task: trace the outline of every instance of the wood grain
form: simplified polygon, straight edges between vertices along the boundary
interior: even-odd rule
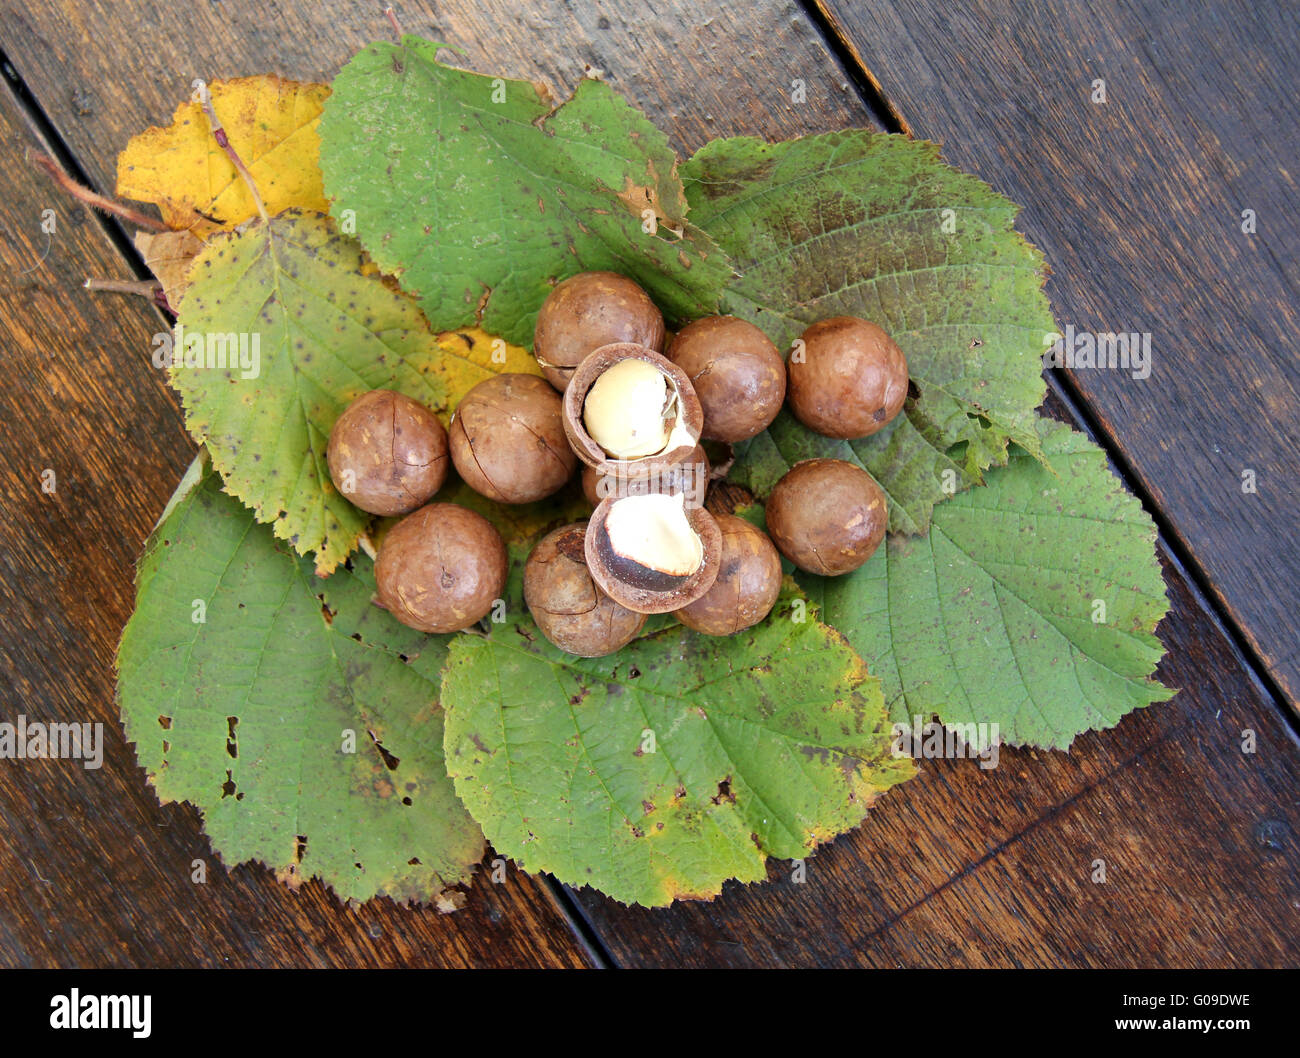
[[[1295,169],[1300,153],[1300,109],[1292,83],[1300,34],[1300,9],[1293,4],[1168,4],[1150,0],[1081,5],[1062,0],[982,0],[960,6],[933,0],[861,4],[825,0],[825,7],[915,135],[942,142],[947,161],[976,173],[1025,207],[1019,225],[1046,253],[1055,273],[1049,288],[1059,322],[1084,331],[1151,332],[1153,371],[1146,381],[1117,370],[1070,371],[1073,384],[1292,703],[1300,705],[1300,612],[1292,598],[1300,573],[1295,506],[1300,490],[1300,312],[1300,196]],[[1258,494],[1242,494],[1243,471],[1254,471]],[[1244,234],[1242,211],[1254,210],[1258,231]],[[1105,80],[1106,103],[1092,102],[1097,79]]]
[[[715,904],[631,910],[586,891],[574,895],[589,925],[616,962],[629,965],[1274,965],[1297,961],[1299,746],[1175,569],[1167,570],[1175,611],[1161,628],[1172,649],[1161,676],[1185,689],[1172,703],[1131,716],[1113,731],[1080,739],[1071,755],[1008,753],[992,773],[957,762],[928,763],[921,777],[888,794],[863,828],[810,859],[807,885],[790,884],[787,865],[773,864],[769,885],[729,888]],[[377,904],[346,910],[313,886],[289,895],[257,869],[241,868],[195,894],[185,867],[207,848],[192,811],[159,808],[124,746],[96,778],[27,766],[0,771],[0,958],[34,964],[578,964],[585,952],[541,889],[513,872],[506,887],[476,885],[465,911],[445,919]],[[52,515],[27,491],[41,447],[3,439],[5,515],[24,530],[21,543],[0,552],[14,634],[0,674],[29,711],[115,721],[109,669],[117,632],[129,609],[131,561],[189,454],[171,396],[147,367],[118,378],[129,349],[141,360],[157,318],[136,304],[86,298],[74,286],[85,271],[125,269],[90,225],[75,256],[25,297],[46,316],[0,309],[10,344],[48,349],[59,370],[24,369],[29,381],[9,396],[11,422],[97,468],[91,513]],[[870,123],[810,22],[791,7],[763,2],[700,13],[660,1],[649,5],[543,3],[496,13],[468,3],[401,5],[405,28],[467,47],[467,65],[569,85],[589,63],[642,105],[681,150],[731,132],[780,136]],[[0,42],[92,179],[110,188],[116,152],[141,126],[166,120],[193,78],[264,72],[326,79],[357,45],[388,30],[355,3],[53,3],[31,7],[0,0]],[[24,176],[0,177],[5,223],[17,232],[46,193]],[[32,240],[25,235],[4,249],[28,261]],[[1258,753],[1240,752],[1241,730],[1257,731]],[[807,103],[791,102],[790,81],[806,79]],[[1107,860],[1107,883],[1090,881],[1094,859]],[[61,401],[78,404],[78,416],[60,419]],[[43,585],[60,584],[54,608]]]
[[[160,806],[123,737],[114,700],[113,658],[120,630],[132,608],[135,556],[193,453],[174,398],[149,360],[150,338],[167,325],[144,299],[82,291],[84,277],[129,275],[97,220],[62,196],[23,162],[23,150],[37,143],[20,122],[10,93],[0,92],[0,341],[6,371],[0,397],[0,498],[5,516],[0,551],[0,605],[4,628],[0,657],[0,714],[3,718],[104,724],[105,760],[100,770],[54,760],[0,761],[0,966],[586,965],[590,959],[557,909],[545,883],[512,872],[506,885],[489,884],[480,871],[467,908],[453,915],[401,908],[386,900],[348,909],[316,882],[290,894],[264,869],[248,866],[226,873],[200,830],[198,813],[187,806]],[[43,209],[53,210],[57,231],[47,240],[40,227]],[[191,882],[193,861],[205,860],[207,884]],[[46,469],[56,473],[53,495],[41,491]]]
[[[691,152],[714,136],[742,134],[784,137],[865,122],[856,98],[809,20],[793,6],[773,0],[705,7],[668,2],[572,4],[563,0],[533,0],[526,5],[401,3],[396,11],[404,31],[460,47],[465,54],[440,56],[469,68],[542,82],[561,100],[588,71],[599,70],[612,86],[651,115],[681,152]],[[0,39],[17,69],[98,186],[112,190],[117,155],[132,134],[152,124],[166,124],[198,75],[210,79],[268,72],[303,80],[328,81],[354,52],[370,41],[394,36],[377,3],[336,0],[309,2],[177,3],[165,0],[63,0],[32,6],[23,0],[0,0]],[[803,81],[802,102],[795,102],[795,80]]]

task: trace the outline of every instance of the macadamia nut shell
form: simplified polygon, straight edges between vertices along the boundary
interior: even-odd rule
[[[688,459],[695,450],[703,425],[703,412],[698,398],[684,372],[669,360],[648,347],[630,343],[616,343],[598,349],[585,359],[573,376],[563,397],[563,423],[571,447],[581,461],[603,475],[631,477],[653,473]],[[613,365],[628,358],[637,358],[653,364],[664,374],[677,394],[681,441],[662,452],[635,459],[612,458],[589,434],[584,423],[585,404],[588,393],[599,377]]]

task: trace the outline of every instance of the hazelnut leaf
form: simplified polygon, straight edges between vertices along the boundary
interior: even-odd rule
[[[818,621],[801,596],[788,588],[767,620],[731,638],[703,637],[668,619],[652,619],[645,634],[612,656],[587,660],[565,654],[547,642],[522,606],[485,636],[461,635],[452,642],[443,676],[446,761],[459,793],[495,848],[529,871],[546,871],[573,885],[590,885],[625,903],[661,906],[680,898],[712,898],[731,877],[747,882],[765,879],[765,857],[799,858],[859,823],[878,794],[915,772],[910,759],[894,757],[879,684],[838,634]]]
[[[484,848],[481,833],[456,797],[442,760],[442,712],[437,702],[448,637],[421,635],[369,604],[374,585],[371,562],[363,556],[325,581],[228,494],[201,454],[149,540],[138,569],[136,610],[124,631],[118,654],[118,695],[125,731],[162,802],[189,801],[201,811],[212,846],[227,866],[250,861],[262,862],[291,884],[318,877],[345,899],[365,900],[378,895],[453,909],[463,897],[448,887],[468,882]]]
[[[570,99],[557,107],[531,82],[480,75],[437,62],[440,45],[407,35],[400,44],[374,43],[356,54],[337,75],[321,124],[321,163],[335,216],[351,210],[360,240],[382,269],[416,297],[435,328],[452,329],[476,323],[515,344],[531,346],[536,313],[555,282],[582,271],[613,270],[640,282],[668,317],[681,320],[711,313],[731,272],[730,263],[711,240],[686,220],[687,204],[666,136],[601,81],[583,79]]]
[[[363,274],[364,256],[354,240],[337,232],[326,215],[292,210],[233,232],[215,235],[190,267],[190,285],[178,311],[176,358],[169,375],[183,402],[187,426],[198,441],[205,441],[228,489],[301,553],[315,552],[318,573],[329,574],[353,549],[370,519],[336,492],[327,472],[326,449],[332,424],[351,401],[370,389],[393,388],[434,409],[443,404],[445,388],[437,369],[445,354],[413,302],[392,290],[375,273]],[[234,354],[246,350],[246,364]]]
[[[712,141],[681,168],[694,220],[732,256],[738,275],[723,295],[723,310],[757,324],[780,346],[789,347],[811,323],[836,315],[859,316],[881,325],[903,349],[918,393],[895,420],[873,436],[850,442],[822,438],[783,412],[765,434],[737,446],[733,478],[764,496],[794,461],[821,456],[855,461],[873,475],[889,497],[891,532],[920,533],[927,529],[934,506],[951,494],[979,483],[986,468],[1006,463],[1009,440],[1037,454],[1034,412],[1045,396],[1041,358],[1055,325],[1042,286],[1047,270],[1043,257],[1012,228],[1018,207],[979,180],[940,163],[936,145],[862,130],[850,130],[772,144],[744,137]]]
[[[202,239],[259,215],[249,189],[216,139],[198,102],[192,100],[178,105],[170,126],[150,128],[132,138],[118,158],[117,195],[158,204],[164,223],[176,230],[185,230]],[[322,106],[331,89],[327,85],[297,82],[268,74],[210,82],[213,108],[224,126],[231,146],[246,164],[270,214],[293,207],[324,212],[326,205],[318,163],[319,141],[317,126]]]
[[[1008,466],[988,472],[988,486],[969,490],[937,508],[926,537],[891,536],[866,565],[851,575],[832,579],[800,576],[811,596],[821,600],[824,614],[881,676],[893,721],[911,724],[913,715],[937,716],[947,724],[996,723],[1008,744],[1066,749],[1080,732],[1110,728],[1131,710],[1170,698],[1173,693],[1151,677],[1164,649],[1153,631],[1170,606],[1154,551],[1156,529],[1150,517],[1109,471],[1105,453],[1066,425],[1042,419],[1036,424],[1046,467],[1020,449],[1013,449]]]

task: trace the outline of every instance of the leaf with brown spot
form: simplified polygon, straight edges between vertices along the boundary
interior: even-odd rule
[[[867,469],[889,497],[891,532],[924,533],[935,507],[954,493],[981,483],[985,469],[1006,463],[1010,441],[1038,456],[1035,411],[1045,395],[1041,356],[1055,327],[1043,286],[1048,270],[1042,255],[1013,229],[1018,207],[974,177],[942,164],[934,144],[857,129],[771,143],[748,137],[714,140],[682,166],[693,217],[732,257],[738,273],[723,296],[723,309],[757,324],[778,346],[788,348],[810,324],[839,314],[867,318],[886,329],[905,352],[915,393],[892,422],[869,437],[845,442],[820,436],[783,411],[765,432],[736,446],[734,479],[764,497],[794,462],[815,457],[843,458]]]
[[[263,75],[210,82],[213,106],[226,131],[231,145],[248,168],[270,215],[292,207],[323,212],[328,208],[321,182],[317,125],[330,86]],[[216,232],[231,229],[259,214],[251,193],[224,151],[216,142],[200,105],[192,100],[177,106],[171,126],[151,128],[133,137],[118,159],[117,195],[157,204],[165,223],[174,230],[187,230],[204,240]]]
[[[610,657],[586,660],[561,653],[541,636],[516,598],[517,576],[512,583],[510,617],[483,636],[459,636],[452,642],[443,676],[447,764],[458,791],[496,849],[529,870],[550,872],[569,884],[592,886],[623,902],[659,906],[677,899],[711,899],[728,879],[763,880],[767,856],[798,858],[859,823],[878,794],[914,774],[911,760],[894,757],[879,683],[839,635],[801,611],[791,585],[767,620],[737,636],[719,639],[696,635],[668,617],[652,619],[642,637]],[[643,750],[646,729],[655,732],[654,752]]]
[[[528,82],[481,75],[438,62],[440,45],[407,35],[399,44],[375,43],[362,50],[338,73],[321,122],[322,166],[335,213],[346,208],[356,215],[358,237],[375,260],[417,298],[434,327],[452,329],[476,324],[520,346],[531,343],[536,312],[556,282],[584,270],[613,270],[639,281],[672,321],[710,314],[732,272],[729,260],[687,217],[687,203],[673,153],[664,134],[604,83],[584,78],[569,99],[556,107]],[[642,210],[653,209],[659,225],[653,234],[642,230]]]
[[[192,466],[146,546],[138,571],[136,611],[124,631],[118,654],[118,695],[125,731],[162,802],[188,801],[200,809],[213,848],[228,866],[250,861],[264,863],[290,886],[318,877],[347,901],[382,896],[452,908],[458,899],[452,887],[467,883],[483,851],[483,836],[454,793],[443,762],[439,675],[449,637],[424,635],[401,625],[369,602],[374,589],[372,565],[363,555],[325,581],[222,489],[202,455]],[[205,603],[204,621],[193,621],[194,599]],[[405,797],[393,797],[395,781]]]
[[[336,419],[351,401],[372,388],[395,389],[434,409],[445,405],[445,386],[439,373],[448,358],[411,300],[391,290],[377,274],[364,274],[361,248],[322,214],[292,211],[213,237],[191,267],[191,285],[178,310],[179,359],[169,376],[182,397],[188,430],[207,445],[227,487],[301,554],[315,553],[318,573],[329,574],[355,547],[370,517],[350,504],[333,488],[326,459],[327,438]],[[247,351],[246,362],[231,363],[235,347]]]

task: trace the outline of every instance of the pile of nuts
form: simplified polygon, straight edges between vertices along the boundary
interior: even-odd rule
[[[588,520],[557,528],[535,546],[524,567],[524,599],[544,636],[567,653],[592,657],[613,652],[637,637],[649,614],[672,612],[686,626],[707,635],[734,635],[764,619],[779,597],[782,555],[804,571],[834,576],[856,569],[868,560],[885,536],[888,503],[875,479],[854,463],[822,458],[798,462],[777,484],[766,505],[767,534],[738,516],[711,513],[703,506],[711,471],[702,441],[730,444],[750,439],[768,427],[785,403],[804,426],[831,438],[867,437],[895,419],[909,394],[904,353],[879,326],[854,317],[834,317],[807,328],[788,363],[757,326],[732,316],[696,320],[671,337],[659,310],[636,282],[611,272],[588,272],[559,283],[539,310],[533,350],[544,376],[501,373],[473,387],[457,406],[448,432],[429,410],[401,394],[381,389],[357,397],[338,419],[329,437],[328,462],[333,483],[348,500],[368,513],[406,516],[385,534],[376,563],[377,601],[407,626],[435,634],[461,630],[483,619],[504,591],[509,560],[501,536],[486,518],[457,504],[430,502],[446,480],[449,460],[469,488],[501,504],[531,503],[553,494],[569,482],[581,461],[583,491],[595,509]]]

